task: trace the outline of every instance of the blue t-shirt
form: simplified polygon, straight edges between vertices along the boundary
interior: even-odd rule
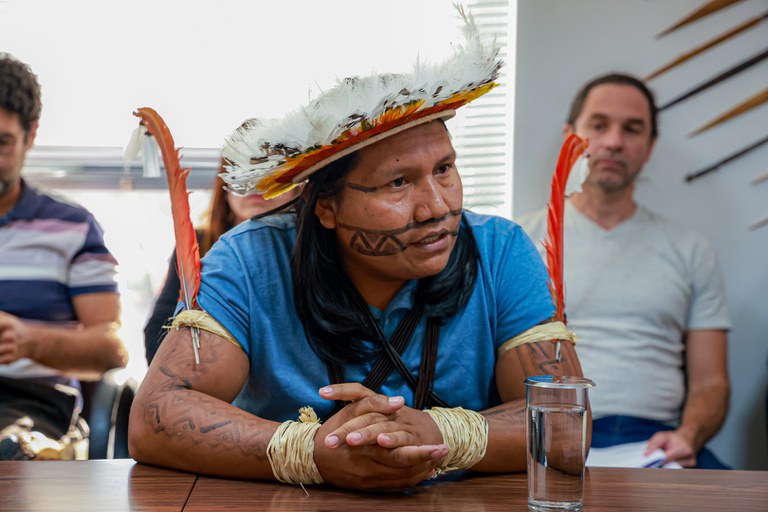
[[[294,215],[284,215],[262,220],[245,222],[223,236],[203,259],[199,304],[236,338],[250,358],[249,379],[233,404],[262,418],[279,421],[296,418],[300,406],[311,405],[322,419],[332,415],[334,404],[319,397],[317,390],[329,383],[327,367],[313,352],[294,307],[290,259],[296,235]],[[517,224],[502,218],[463,212],[474,232],[480,255],[478,279],[468,304],[441,327],[433,391],[450,405],[483,411],[499,403],[494,374],[497,348],[507,340],[551,317],[554,313],[544,265],[529,238]],[[416,281],[405,284],[384,311],[372,309],[386,336],[391,336],[405,313],[413,304]],[[427,321],[422,318],[402,356],[403,360],[414,375],[418,375]],[[407,404],[413,404],[413,393],[397,372],[393,371],[379,390],[382,394],[404,396]],[[372,362],[344,367],[345,382],[361,382],[369,372]]]

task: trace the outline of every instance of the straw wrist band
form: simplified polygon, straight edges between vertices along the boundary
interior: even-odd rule
[[[323,483],[323,479],[314,461],[314,437],[321,424],[314,411],[311,407],[301,407],[299,421],[290,420],[282,423],[271,438],[267,448],[267,455],[273,474],[279,482],[292,484],[318,484]]]
[[[485,418],[479,413],[459,407],[449,408],[434,407],[424,410],[435,422],[442,435],[444,443],[449,447],[449,455],[436,468],[442,472],[463,469],[469,469],[482,460],[486,453],[488,438],[488,424]]]
[[[509,350],[525,344],[543,341],[567,341],[575,345],[576,337],[573,332],[568,330],[563,322],[558,321],[554,322],[550,322],[537,325],[527,330],[502,344],[497,351],[497,357],[499,357],[505,352]]]

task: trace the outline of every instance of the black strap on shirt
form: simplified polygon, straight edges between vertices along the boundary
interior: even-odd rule
[[[378,390],[393,370],[397,370],[414,393],[414,408],[419,410],[432,405],[449,407],[440,397],[433,392],[433,386],[438,349],[440,322],[439,318],[428,318],[425,339],[418,378],[411,373],[401,356],[408,345],[423,313],[423,307],[415,306],[406,312],[397,327],[391,339],[387,339],[364,300],[359,295],[358,300],[368,313],[368,323],[377,334],[382,348],[371,369],[361,384],[374,391]],[[332,362],[329,366],[329,376],[333,384],[343,382],[343,370],[341,366]],[[337,400],[337,411],[346,404]]]

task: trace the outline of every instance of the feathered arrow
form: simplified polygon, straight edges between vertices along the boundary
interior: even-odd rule
[[[680,28],[738,2],[742,0],[710,0],[710,1],[678,22],[663,31],[656,36],[657,39],[662,37]]]
[[[587,141],[572,133],[565,140],[561,148],[555,170],[552,177],[550,197],[548,205],[547,232],[544,242],[548,272],[550,280],[550,289],[556,311],[555,316],[556,320],[566,323],[564,291],[563,265],[564,261],[564,222],[565,190],[569,175],[577,160],[587,147]],[[556,359],[560,358],[559,339],[556,343]]]
[[[768,58],[768,46],[763,51],[721,73],[709,80],[697,86],[664,105],[658,107],[660,112],[689,98],[751,67]]]
[[[159,114],[151,108],[142,107],[133,114],[141,119],[141,123],[156,140],[160,148],[166,172],[171,200],[171,206],[176,246],[176,257],[177,271],[181,281],[180,298],[184,304],[185,309],[195,309],[197,305],[197,296],[199,289],[201,264],[198,244],[190,214],[190,210],[186,179],[191,169],[181,167],[179,160],[179,151],[174,145],[174,141],[169,129]],[[196,364],[199,364],[199,330],[192,326],[193,346]]]
[[[755,26],[762,21],[768,18],[768,11],[743,23],[723,34],[681,55],[671,62],[645,77],[645,80],[648,81],[675,67],[709,49],[721,43],[746,30]]]

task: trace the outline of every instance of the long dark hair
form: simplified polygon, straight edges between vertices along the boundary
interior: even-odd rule
[[[219,175],[224,171],[224,160],[221,158],[219,169],[212,188],[212,194],[210,204],[204,215],[203,236],[200,243],[200,252],[203,256],[218,239],[222,234],[236,225],[234,212],[231,209],[227,200],[227,193],[225,183]]]
[[[295,307],[314,351],[326,363],[345,364],[363,361],[376,355],[378,349],[368,350],[361,340],[378,341],[376,329],[371,323],[373,319],[361,295],[343,268],[339,254],[335,231],[324,228],[315,214],[315,209],[318,199],[335,197],[342,190],[344,179],[355,164],[357,154],[353,153],[327,166],[313,175],[296,205],[297,219],[297,238],[291,261]],[[479,253],[470,225],[463,218],[456,242],[445,268],[439,274],[419,280],[414,304],[423,306],[425,317],[443,320],[457,313],[469,300],[477,279]]]

